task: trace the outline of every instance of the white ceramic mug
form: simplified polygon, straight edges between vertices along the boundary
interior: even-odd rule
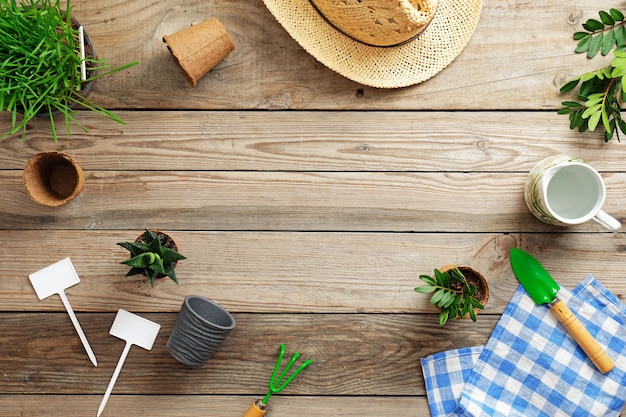
[[[606,196],[606,189],[601,175],[592,167],[579,159],[561,155],[547,158],[539,162],[529,173],[524,189],[526,203],[531,212],[539,219],[549,224],[564,226],[580,224],[590,220],[593,220],[611,231],[618,231],[621,227],[620,222],[601,210]]]

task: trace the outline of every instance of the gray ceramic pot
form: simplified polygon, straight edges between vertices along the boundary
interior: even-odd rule
[[[234,329],[236,324],[234,319],[230,313],[218,304],[201,296],[191,295],[186,297],[180,311],[167,343],[167,348],[175,359],[189,366],[198,368],[203,366],[221,345],[230,332]]]

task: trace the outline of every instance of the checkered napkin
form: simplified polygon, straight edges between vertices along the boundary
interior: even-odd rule
[[[452,416],[473,417],[494,416],[511,417],[556,416],[579,417],[618,416],[626,402],[626,306],[592,276],[588,277],[571,292],[563,288],[559,292],[559,297],[564,300],[589,331],[607,351],[615,363],[615,368],[604,376],[599,372],[554,317],[547,306],[537,306],[521,286],[517,289],[485,346],[465,348],[435,354],[422,359],[422,367],[432,417]]]

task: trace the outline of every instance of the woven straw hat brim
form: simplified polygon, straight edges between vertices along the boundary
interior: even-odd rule
[[[399,46],[387,47],[378,47],[366,45],[351,38],[338,31],[323,18],[311,4],[309,0],[264,0],[265,5],[287,32],[311,55],[330,69],[358,83],[379,88],[395,88],[404,87],[420,83],[434,76],[446,67],[458,56],[469,41],[478,23],[482,7],[482,0],[439,0],[435,15],[425,30],[415,39]]]

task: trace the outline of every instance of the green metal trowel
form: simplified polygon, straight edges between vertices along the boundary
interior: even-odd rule
[[[537,305],[548,304],[551,311],[594,364],[599,371],[605,374],[615,367],[613,362],[606,352],[565,304],[557,295],[560,287],[538,261],[528,253],[516,248],[510,248],[510,260],[513,271],[517,278],[533,300]]]

